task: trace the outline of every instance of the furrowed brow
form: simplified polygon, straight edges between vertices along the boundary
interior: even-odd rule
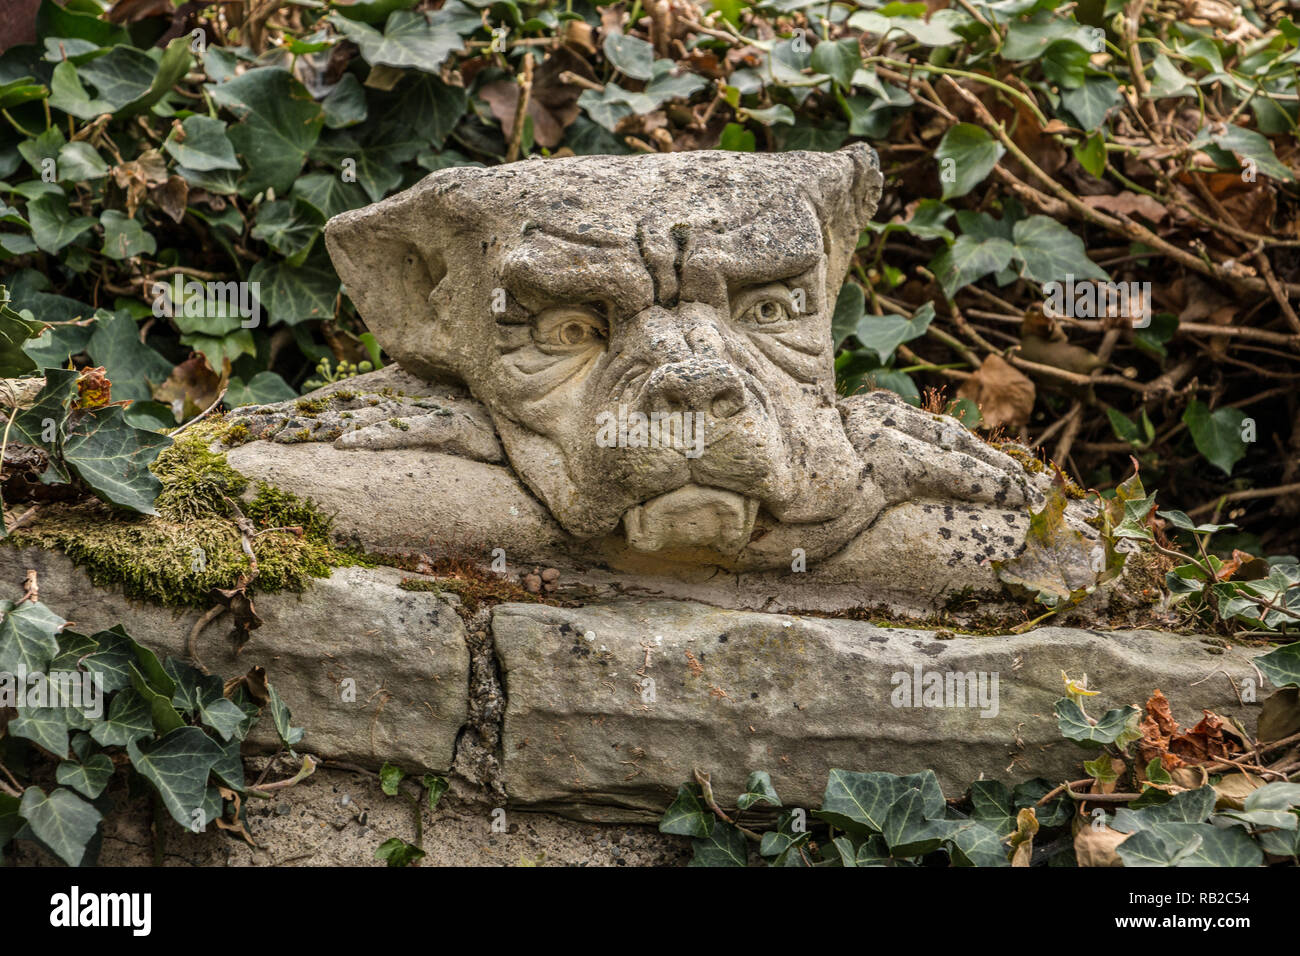
[[[559,235],[539,227],[529,230],[521,243],[502,262],[501,275],[507,291],[524,307],[534,311],[559,303],[577,303],[599,299],[610,301],[619,311],[638,311],[654,300],[652,283],[631,239],[619,241],[610,237]]]

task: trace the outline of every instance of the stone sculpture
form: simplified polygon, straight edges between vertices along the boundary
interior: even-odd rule
[[[912,407],[888,391],[836,396],[831,318],[859,234],[876,208],[882,181],[874,151],[860,143],[834,153],[737,154],[717,151],[629,157],[580,157],[442,170],[386,201],[336,216],[325,229],[328,248],[350,297],[384,349],[412,376],[386,396],[442,395],[443,409],[382,407],[382,419],[340,406],[306,424],[263,415],[253,435],[286,441],[329,439],[337,450],[416,450],[416,469],[463,469],[467,460],[505,470],[528,490],[505,503],[481,473],[459,484],[479,487],[412,539],[411,511],[367,525],[359,543],[383,551],[455,541],[479,557],[500,546],[514,562],[576,561],[668,580],[700,580],[702,575],[747,575],[741,606],[761,606],[762,575],[818,572],[799,581],[797,603],[826,609],[864,603],[863,584],[883,603],[927,611],[945,593],[971,587],[999,590],[990,563],[1016,554],[1040,490],[1019,463],[952,420]],[[331,489],[312,485],[340,465],[281,450],[295,462],[238,461],[251,474],[308,482],[305,490],[330,505]],[[896,557],[902,546],[919,581],[899,579]],[[677,596],[706,596],[664,585],[652,589]],[[502,529],[503,508],[526,518]],[[430,453],[461,458],[454,466]]]
[[[693,767],[711,768],[718,792],[737,793],[750,769],[767,769],[790,803],[813,806],[832,767],[909,772],[932,766],[951,793],[975,779],[1068,778],[1080,757],[1056,726],[1061,670],[1088,675],[1118,705],[1175,686],[1184,722],[1206,709],[1241,716],[1236,682],[1253,673],[1247,660],[1183,635],[1096,629],[1122,621],[1104,587],[1074,610],[1076,627],[987,636],[1044,612],[1007,592],[997,562],[1025,562],[1027,534],[1050,481],[948,417],[913,408],[891,392],[836,394],[831,314],[851,256],[882,189],[874,152],[860,144],[835,153],[731,154],[725,152],[532,160],[497,168],[444,169],[389,200],[333,218],[325,239],[348,294],[394,364],[277,405],[237,408],[213,428],[229,466],[249,479],[312,500],[332,517],[335,537],[401,568],[342,568],[301,594],[258,594],[263,624],[239,660],[224,639],[192,608],[181,617],[95,586],[66,556],[29,550],[0,555],[9,581],[38,570],[42,596],[89,629],[120,623],[169,653],[196,652],[227,675],[267,661],[321,756],[447,772],[517,806],[603,820],[654,820]],[[924,672],[999,676],[1000,697],[978,711],[893,703],[894,678]],[[1072,500],[1063,515],[1070,547],[1049,548],[1050,569],[1071,590],[1094,584],[1101,550],[1088,502]],[[455,584],[527,580],[545,566],[543,604],[515,585],[476,605]],[[437,566],[439,556],[471,560],[501,573],[469,573]],[[956,635],[960,622],[982,616],[980,634]],[[1201,679],[1211,668],[1226,668],[1229,684]],[[339,691],[345,679],[363,688],[350,703]],[[902,628],[898,617],[944,619]]]

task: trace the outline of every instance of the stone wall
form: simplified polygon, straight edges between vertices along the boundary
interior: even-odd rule
[[[750,770],[767,770],[787,805],[816,806],[831,767],[904,773],[933,767],[950,797],[981,776],[1015,782],[1036,776],[1072,780],[1089,754],[1059,737],[1052,703],[1063,694],[1062,669],[1102,691],[1094,710],[1144,702],[1155,687],[1168,694],[1178,720],[1190,726],[1207,708],[1254,726],[1254,706],[1240,703],[1232,683],[1255,675],[1248,650],[1225,648],[1219,640],[1149,631],[1101,631],[1047,626],[1021,635],[973,636],[820,617],[727,610],[689,601],[627,600],[568,608],[539,604],[500,604],[465,623],[453,597],[401,588],[402,573],[389,568],[341,568],[303,594],[259,595],[256,608],[265,622],[236,658],[220,617],[201,632],[198,655],[214,672],[230,677],[262,664],[306,733],[302,750],[374,768],[388,760],[411,772],[463,770],[470,746],[478,748],[469,777],[490,797],[518,809],[545,810],[590,822],[652,821],[696,767],[710,772],[721,799],[731,800]],[[87,632],[119,624],[161,653],[182,656],[199,611],[175,612],[128,600],[112,589],[97,588],[65,557],[48,551],[0,549],[0,578],[18,589],[28,569],[38,570],[41,600]],[[956,673],[982,675],[991,698],[974,706],[896,706],[901,687]],[[480,640],[478,674],[470,661],[474,640]],[[254,736],[253,745],[274,748],[270,735]]]

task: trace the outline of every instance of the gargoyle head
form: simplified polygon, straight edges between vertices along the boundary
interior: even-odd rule
[[[834,153],[743,154],[714,152],[534,160],[492,168],[443,169],[382,203],[336,216],[326,227],[327,246],[349,294],[382,347],[410,372],[459,378],[489,410],[514,469],[570,534],[587,539],[622,529],[631,548],[642,551],[734,555],[747,545],[759,510],[781,524],[821,523],[843,515],[860,486],[861,469],[836,410],[831,315],[856,240],[880,197],[881,177],[873,150],[859,144]]]

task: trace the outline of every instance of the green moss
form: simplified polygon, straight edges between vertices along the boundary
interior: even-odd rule
[[[317,397],[300,399],[295,403],[296,410],[304,415],[313,416],[325,411],[329,408],[330,399],[327,397]]]
[[[152,468],[163,487],[156,500],[157,516],[133,515],[95,500],[44,504],[31,524],[16,531],[6,540],[10,545],[62,551],[100,586],[121,586],[126,596],[168,606],[211,607],[210,590],[233,587],[250,569],[231,506],[248,487],[248,480],[229,466],[223,455],[209,451],[209,445],[229,430],[222,421],[204,422],[181,435],[157,460]],[[260,532],[251,542],[259,563],[253,592],[304,591],[315,577],[326,577],[334,567],[365,562],[356,555],[332,546],[329,535],[330,520],[313,503],[263,485],[242,510]]]
[[[347,389],[340,389],[330,394],[331,398],[341,403],[354,400],[357,396],[357,392]]]
[[[225,430],[221,437],[222,443],[230,447],[234,447],[246,443],[251,437],[250,431],[246,422],[237,422]]]
[[[405,421],[398,418],[390,418],[387,423],[392,427],[393,427],[403,431],[409,431],[410,425]]]

